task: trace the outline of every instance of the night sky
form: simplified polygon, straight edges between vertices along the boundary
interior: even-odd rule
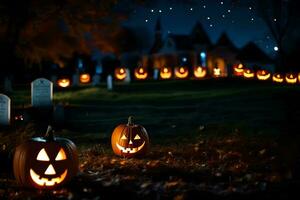
[[[183,3],[179,3],[174,0],[162,0],[145,7],[140,7],[131,14],[129,20],[125,23],[131,26],[145,26],[152,34],[157,19],[160,15],[161,18],[163,33],[165,37],[168,33],[179,34],[189,34],[197,21],[202,23],[213,43],[217,41],[222,32],[226,32],[238,48],[244,46],[247,42],[252,41],[262,48],[267,54],[274,56],[276,52],[275,44],[271,35],[262,20],[257,16],[255,1],[251,0],[239,0],[242,2],[242,6],[238,6],[231,0],[200,0],[196,3],[191,4]]]

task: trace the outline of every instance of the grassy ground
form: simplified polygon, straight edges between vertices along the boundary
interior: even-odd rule
[[[104,84],[99,87],[81,87],[77,89],[55,90],[54,103],[64,102],[65,108],[65,122],[63,126],[57,127],[59,135],[67,137],[73,140],[79,148],[81,159],[81,170],[84,174],[75,179],[75,188],[69,185],[67,191],[76,194],[76,186],[86,187],[91,189],[89,195],[93,194],[97,189],[88,182],[92,176],[93,181],[100,179],[100,183],[95,185],[104,193],[117,188],[128,193],[124,181],[130,178],[130,185],[135,188],[137,184],[144,185],[135,192],[128,192],[135,197],[151,197],[160,193],[154,190],[160,184],[167,198],[181,198],[188,197],[190,190],[221,193],[225,192],[244,192],[259,191],[264,184],[279,183],[289,177],[292,170],[289,164],[293,164],[298,152],[298,136],[296,131],[300,120],[300,109],[298,105],[300,98],[300,86],[279,85],[263,82],[222,79],[217,80],[189,81],[152,81],[127,85],[119,83],[115,85],[114,91],[107,91]],[[128,160],[115,157],[110,148],[110,135],[116,124],[125,123],[129,115],[134,116],[136,123],[143,125],[149,133],[152,147],[149,155],[144,159],[132,159]],[[20,89],[11,94],[13,108],[27,107],[30,102],[30,89]],[[34,128],[29,124],[16,128],[21,132],[34,132]],[[8,142],[13,137],[1,132],[1,142]],[[137,177],[131,170],[140,171],[146,171]],[[265,171],[264,166],[270,166],[273,170]],[[283,161],[286,165],[277,164]],[[125,177],[124,172],[129,172]],[[241,189],[246,185],[247,189]]]

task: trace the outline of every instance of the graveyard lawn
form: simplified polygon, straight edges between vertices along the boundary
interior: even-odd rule
[[[110,199],[114,198],[149,199],[247,199],[280,197],[285,200],[298,192],[300,177],[300,164],[299,135],[296,130],[300,121],[300,109],[298,104],[300,99],[300,87],[259,82],[225,79],[190,81],[167,81],[135,83],[128,85],[119,83],[115,85],[113,91],[107,91],[104,84],[97,87],[81,87],[74,89],[60,90],[54,89],[54,103],[63,102],[65,121],[61,123],[57,122],[53,123],[57,135],[71,139],[78,147],[80,158],[80,173],[69,184],[52,191],[37,191],[18,187],[11,174],[11,166],[0,170],[0,198],[24,199],[28,197],[35,199]],[[125,159],[114,155],[110,146],[110,135],[117,124],[126,123],[129,115],[135,116],[135,123],[143,125],[149,133],[151,145],[149,153],[143,158]],[[8,154],[17,144],[34,135],[42,135],[47,125],[47,120],[32,116],[29,121],[17,122],[12,128],[1,130],[0,141],[6,144],[6,150],[2,150],[2,155]],[[14,114],[36,115],[30,111],[30,91],[22,88],[10,95]]]

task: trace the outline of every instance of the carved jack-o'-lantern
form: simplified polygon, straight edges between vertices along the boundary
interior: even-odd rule
[[[63,138],[54,137],[50,126],[48,129],[45,137],[41,137],[33,138],[17,147],[14,156],[13,164],[14,174],[17,182],[24,186],[37,188],[44,189],[50,189],[63,184],[78,173],[78,157],[76,147],[73,142],[67,139]]]
[[[172,73],[171,68],[165,67],[164,67],[160,69],[160,75],[161,79],[170,79],[172,75]]]
[[[196,66],[196,68],[195,66],[193,70],[194,74],[194,77],[197,78],[204,78],[206,76],[207,72],[206,68],[200,66]]]
[[[80,81],[80,83],[85,84],[89,83],[91,80],[91,76],[87,73],[83,73],[85,74],[81,74],[79,79]]]
[[[253,71],[254,70],[248,69],[244,69],[243,76],[248,79],[253,78],[254,78],[255,74]]]
[[[273,82],[282,83],[283,83],[284,79],[284,76],[278,73],[274,73],[276,74],[273,74],[272,78]]]
[[[213,76],[216,77],[220,77],[221,75],[221,69],[217,67],[216,66],[213,70]]]
[[[264,81],[270,79],[271,75],[270,72],[269,72],[266,70],[258,70],[256,74],[257,79],[259,80],[263,80]]]
[[[134,74],[136,79],[139,80],[144,80],[148,77],[148,73],[146,69],[141,67],[137,67],[139,68],[136,68]]]
[[[285,79],[287,83],[292,84],[296,84],[297,82],[297,76],[295,74],[289,73],[287,75],[286,73]]]
[[[177,67],[174,69],[175,75],[175,77],[181,79],[187,78],[189,74],[189,71],[187,67]]]
[[[112,148],[115,154],[121,156],[128,157],[141,156],[146,154],[148,150],[149,146],[149,137],[146,130],[143,126],[135,124],[133,124],[133,118],[129,116],[128,123],[126,124],[122,124],[116,127],[113,132],[111,138],[111,142]]]
[[[115,71],[115,78],[118,80],[124,80],[126,77],[127,76],[126,69],[122,67],[118,67],[120,68],[116,68]]]
[[[61,78],[63,79],[58,79],[57,81],[57,85],[60,87],[65,88],[70,86],[70,79],[66,78]]]
[[[234,65],[233,67],[233,71],[235,76],[243,76],[244,68],[245,67],[241,64],[237,64],[239,65]]]

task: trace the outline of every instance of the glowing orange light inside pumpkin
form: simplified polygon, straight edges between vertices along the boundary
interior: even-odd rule
[[[170,79],[172,75],[171,69],[166,67],[165,67],[161,69],[160,74],[161,79]]]
[[[269,72],[265,70],[258,70],[256,74],[258,80],[264,80],[262,81],[268,80],[271,76],[270,72]]]
[[[91,80],[91,78],[89,74],[85,73],[86,74],[81,74],[80,77],[80,82],[86,84],[84,83],[89,83]]]
[[[64,88],[71,86],[70,85],[70,80],[66,78],[62,78],[64,79],[59,79],[57,82],[58,86]]]
[[[206,76],[207,72],[206,68],[204,68],[200,66],[196,67],[194,69],[194,76],[197,78],[204,78]]]
[[[219,68],[214,68],[213,70],[213,74],[216,78],[217,77],[221,76],[221,69]]]
[[[241,64],[237,64],[239,65],[234,65],[233,70],[234,68],[234,75],[237,76],[243,76],[244,68],[245,67]]]
[[[187,78],[189,73],[188,69],[185,67],[178,67],[180,68],[176,67],[175,70],[175,74],[176,78],[181,78],[179,79]]]
[[[116,68],[115,71],[115,76],[117,80],[124,80],[126,78],[127,74],[125,68],[121,67],[122,68]]]
[[[141,80],[143,80],[147,78],[148,76],[147,70],[141,67],[135,69],[135,73],[134,74],[136,79]]]
[[[248,69],[245,69],[243,73],[243,76],[246,78],[254,78],[255,74],[252,70]]]
[[[274,74],[272,77],[273,82],[282,83],[284,81],[284,77],[280,74]]]
[[[287,83],[292,84],[296,84],[297,82],[297,78],[294,74],[288,73],[290,74],[286,74],[285,79]]]

